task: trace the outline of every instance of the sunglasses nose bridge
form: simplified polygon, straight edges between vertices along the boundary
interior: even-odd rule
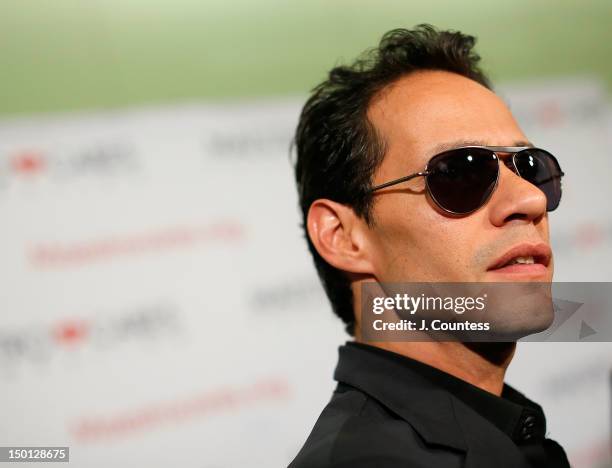
[[[516,164],[515,158],[516,154],[517,153],[512,153],[510,157],[503,158],[497,153],[495,153],[497,157],[498,161],[499,164],[504,166],[514,173],[516,175],[520,177],[521,177],[520,173]]]

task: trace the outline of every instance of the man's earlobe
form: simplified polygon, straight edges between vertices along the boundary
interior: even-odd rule
[[[365,232],[367,228],[365,221],[355,214],[352,208],[327,199],[317,199],[310,207],[307,218],[307,228],[308,234],[317,251],[326,262],[338,269],[353,273],[359,273],[372,274],[371,251],[367,246],[368,239]]]

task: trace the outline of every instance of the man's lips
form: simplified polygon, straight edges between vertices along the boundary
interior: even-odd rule
[[[513,247],[503,254],[488,267],[487,271],[501,271],[509,273],[516,272],[539,272],[546,271],[551,260],[552,252],[549,246],[545,243],[531,244],[523,243]],[[533,263],[513,263],[518,257],[526,258],[533,257]]]

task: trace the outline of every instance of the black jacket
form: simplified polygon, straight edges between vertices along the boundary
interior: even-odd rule
[[[477,468],[570,467],[564,452],[556,442],[545,438],[546,422],[540,407],[506,384],[501,397],[495,396],[465,382],[424,364],[387,351],[361,344],[349,343],[340,348],[340,357],[334,378],[339,382],[330,401],[321,414],[303,447],[289,468],[460,468]]]

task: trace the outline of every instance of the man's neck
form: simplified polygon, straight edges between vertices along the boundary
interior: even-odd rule
[[[473,343],[451,342],[363,342],[417,360],[463,380],[484,390],[499,396],[502,392],[504,379],[506,370],[513,356],[517,343]]]

